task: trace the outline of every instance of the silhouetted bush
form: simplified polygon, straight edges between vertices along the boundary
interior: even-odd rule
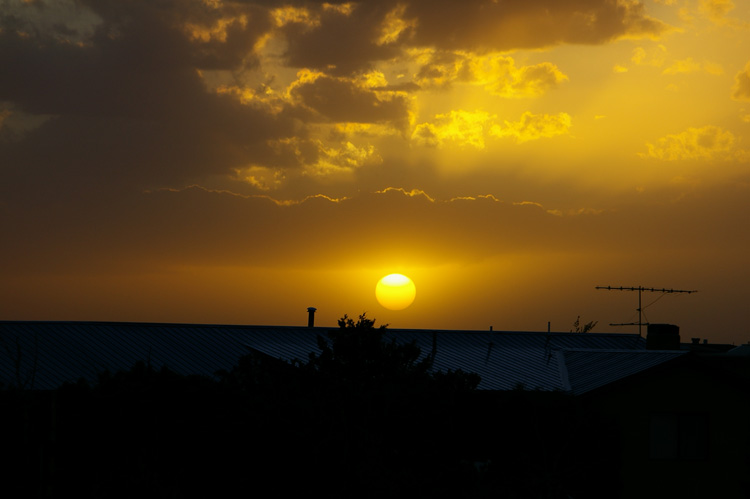
[[[605,424],[582,410],[573,397],[560,393],[516,391],[497,393],[477,391],[478,375],[460,372],[432,372],[431,357],[423,357],[416,345],[385,341],[384,331],[363,315],[356,322],[344,316],[338,329],[319,339],[320,353],[290,364],[255,352],[240,358],[234,368],[213,378],[183,376],[164,368],[158,370],[139,362],[128,371],[101,374],[96,384],[67,384],[52,392],[9,390],[0,392],[1,421],[9,431],[4,451],[5,491],[9,497],[208,497],[303,494],[331,497],[603,497],[611,489],[617,467]]]

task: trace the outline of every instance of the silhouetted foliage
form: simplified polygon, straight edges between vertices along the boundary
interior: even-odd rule
[[[282,496],[304,494],[331,497],[600,497],[616,466],[609,461],[610,440],[595,418],[583,412],[569,395],[520,390],[500,394],[475,390],[480,378],[474,373],[434,371],[432,358],[412,343],[400,344],[388,338],[387,328],[361,314],[356,322],[345,315],[339,322],[340,327],[319,338],[320,351],[292,364],[253,351],[239,359],[235,367],[212,378],[185,376],[138,361],[129,371],[102,372],[96,383],[67,384],[52,392],[13,390],[0,392],[0,422],[12,430],[4,443],[5,495],[29,497],[183,497],[269,494]]]
[[[375,320],[368,319],[363,312],[356,323],[346,315],[338,321],[339,329],[330,331],[327,339],[318,336],[318,345],[322,353],[318,354],[311,353],[306,368],[328,378],[332,381],[351,384],[360,389],[386,382],[395,383],[428,379],[432,361],[429,355],[420,360],[421,351],[414,343],[404,344],[397,344],[395,340],[385,341],[383,337],[387,324],[375,329]]]
[[[582,325],[580,321],[581,319],[579,315],[577,318],[573,324],[573,328],[568,332],[581,333],[586,333],[591,331],[598,323],[598,321],[591,321]]]

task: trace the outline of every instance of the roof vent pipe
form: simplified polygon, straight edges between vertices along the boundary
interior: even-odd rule
[[[317,309],[314,307],[309,307],[307,308],[308,314],[308,327],[314,327],[314,315]]]

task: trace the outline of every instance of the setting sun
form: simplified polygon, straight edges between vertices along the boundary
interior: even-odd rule
[[[401,274],[391,274],[382,278],[378,283],[376,287],[376,297],[379,303],[384,307],[391,310],[401,310],[406,308],[411,305],[414,300],[416,291],[415,285],[410,278]]]

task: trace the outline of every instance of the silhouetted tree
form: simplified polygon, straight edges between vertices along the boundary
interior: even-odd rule
[[[326,338],[318,335],[319,354],[311,353],[306,368],[328,378],[328,381],[350,385],[358,390],[371,388],[380,383],[419,382],[426,381],[430,376],[429,372],[433,361],[428,355],[421,359],[421,351],[414,343],[398,344],[394,339],[387,341],[383,338],[387,325],[375,328],[375,320],[369,319],[364,312],[359,317],[357,322],[345,315],[338,321],[339,329],[330,331]]]
[[[598,323],[598,321],[591,321],[582,325],[580,321],[581,319],[579,315],[577,318],[573,324],[573,328],[568,332],[581,333],[586,333],[591,331]]]
[[[67,384],[54,391],[0,390],[0,421],[13,430],[4,448],[6,477],[3,489],[9,497],[156,497],[227,496],[238,490],[251,495],[267,488],[277,495],[322,494],[328,497],[490,497],[598,497],[612,479],[605,466],[610,439],[568,394],[521,390],[498,393],[476,390],[480,376],[459,371],[436,372],[431,355],[424,355],[415,343],[397,343],[386,328],[363,314],[355,321],[344,314],[336,329],[319,338],[319,349],[306,360],[289,363],[255,352],[238,359],[237,365],[216,379],[182,375],[138,361],[130,370],[102,373],[96,383]]]
[[[460,410],[459,398],[475,390],[480,376],[459,371],[434,372],[432,356],[424,355],[415,343],[397,343],[395,338],[387,339],[387,324],[376,328],[375,321],[362,313],[356,321],[345,315],[338,321],[339,327],[318,338],[319,353],[311,353],[301,370],[312,382],[309,393],[313,393],[317,412],[326,416],[319,426],[331,461],[336,463],[330,484],[337,495],[367,497],[438,493],[467,486],[463,478],[467,465],[462,460],[458,445],[461,441],[456,417]]]

